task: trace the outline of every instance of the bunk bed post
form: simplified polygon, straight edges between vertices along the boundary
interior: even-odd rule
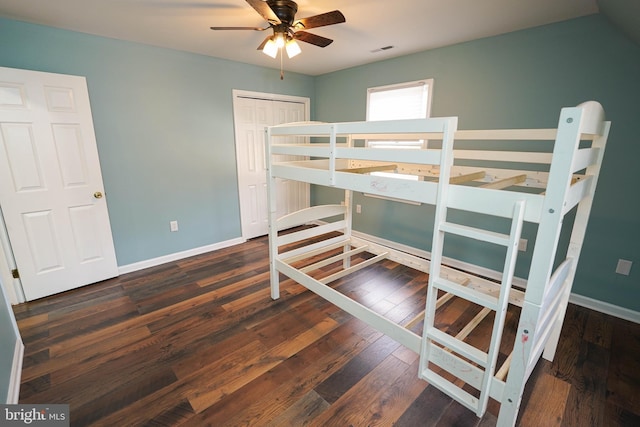
[[[573,166],[583,130],[598,127],[602,132],[602,127],[594,123],[584,123],[588,120],[595,120],[591,111],[584,112],[592,108],[598,108],[601,113],[596,115],[601,120],[603,116],[602,107],[593,101],[587,105],[562,109],[560,116],[547,189],[544,201],[523,304],[513,349],[514,354],[505,386],[497,425],[503,427],[515,425],[525,385],[548,339],[550,331],[559,336],[576,266],[577,258],[570,259],[567,264],[570,272],[562,283],[563,298],[559,302],[554,298],[553,305],[547,296],[550,286],[556,253],[565,212],[565,200],[570,187],[574,171]],[[580,218],[574,225],[572,240],[573,247],[569,248],[569,257],[579,255],[591,202],[587,202],[580,211]],[[588,200],[595,190],[595,179],[591,184]],[[595,173],[599,170],[601,158],[597,160]],[[602,148],[598,155],[604,154]],[[548,319],[552,319],[549,327]],[[605,145],[601,139],[600,144]]]
[[[570,240],[567,257],[575,260],[579,260],[581,251],[583,245],[587,227],[603,159],[610,126],[610,122],[605,122],[602,134],[595,138],[592,146],[599,149],[598,155],[596,161],[586,169],[586,175],[591,176],[592,181],[589,188],[588,195],[579,203],[575,218]],[[560,305],[560,310],[555,320],[555,325],[548,340],[543,353],[543,357],[547,360],[552,361],[555,355],[570,295],[573,282],[577,268],[577,262],[573,262],[566,281],[568,285],[564,287],[564,291]]]
[[[345,206],[344,221],[345,219],[345,228],[343,232],[348,242],[350,242],[352,237],[353,211],[353,191],[345,188],[344,193],[344,198],[343,202]],[[346,269],[351,266],[351,257],[345,257],[343,260],[343,268]],[[337,144],[335,132],[333,128],[331,136],[331,144]],[[353,147],[353,140],[348,136],[347,139],[347,145],[349,148]],[[347,242],[343,247],[343,252],[345,253],[349,251],[351,247]],[[332,153],[336,153],[334,149],[331,149]],[[335,162],[335,158],[334,156],[333,162]]]
[[[353,210],[352,206],[353,202],[353,192],[349,189],[345,190],[344,201],[345,207],[346,209],[344,215],[345,223],[345,228],[343,232],[346,239],[350,242],[352,235],[352,216]],[[351,257],[345,257],[343,261],[343,268],[349,268],[351,265]],[[345,253],[350,250],[350,246],[348,243],[344,245],[343,250]]]
[[[271,136],[271,131],[268,126],[265,130],[265,152],[266,162],[267,184],[268,216],[269,257],[271,298],[275,300],[280,298],[279,275],[276,266],[276,260],[278,253],[278,232],[276,224],[277,207],[276,184],[272,171]]]

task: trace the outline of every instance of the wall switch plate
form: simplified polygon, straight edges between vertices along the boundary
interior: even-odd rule
[[[621,259],[619,259],[617,264],[616,271],[614,271],[618,274],[629,276],[632,265],[632,261]]]
[[[362,208],[360,204],[357,204],[356,207],[356,213],[360,214],[362,212]]]
[[[171,221],[170,222],[170,228],[171,232],[177,232],[178,230],[178,222],[175,220]]]

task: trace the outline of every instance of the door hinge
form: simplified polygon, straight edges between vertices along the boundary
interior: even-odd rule
[[[12,271],[11,269],[12,277],[16,279],[20,278],[19,272],[18,269],[13,269]]]

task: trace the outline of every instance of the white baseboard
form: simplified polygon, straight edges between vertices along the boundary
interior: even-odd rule
[[[583,296],[578,294],[572,293],[568,302],[587,308],[625,320],[640,324],[640,312],[635,311],[608,303]]]
[[[19,400],[19,396],[24,350],[24,345],[20,338],[18,338],[15,343],[13,360],[11,373],[7,393],[7,404],[17,404]]]
[[[229,240],[180,252],[175,253],[155,258],[118,267],[119,274],[124,274],[163,264],[169,262],[175,261],[213,251],[240,244],[246,241],[242,238],[238,238]]]

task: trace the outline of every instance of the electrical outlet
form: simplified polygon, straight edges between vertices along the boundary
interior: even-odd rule
[[[629,276],[632,265],[632,261],[621,259],[619,259],[617,265],[615,272],[618,274]]]
[[[175,220],[171,221],[170,222],[170,231],[173,232],[177,232],[178,230],[178,222]]]
[[[362,208],[360,204],[357,204],[356,207],[356,213],[360,214],[362,212]]]
[[[527,243],[528,243],[527,239],[520,239],[519,242],[518,246],[518,250],[521,251],[526,252],[527,248]]]

